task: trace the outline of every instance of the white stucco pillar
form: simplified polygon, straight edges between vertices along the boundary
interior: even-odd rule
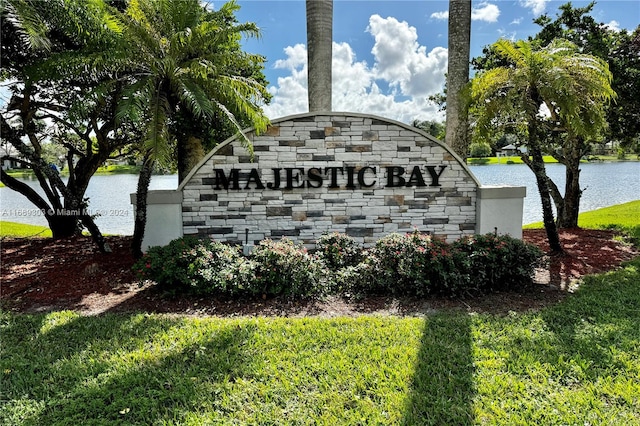
[[[150,247],[155,246],[164,246],[173,240],[183,236],[182,217],[182,191],[174,190],[154,190],[148,191],[147,202],[147,221],[142,246],[143,253]],[[136,197],[137,193],[130,194],[132,203],[135,211]]]
[[[526,195],[526,187],[506,186],[480,186],[478,190],[476,216],[477,214],[476,229],[476,233],[483,234],[496,232],[501,235],[507,234],[515,238],[522,239],[522,224],[524,199]]]

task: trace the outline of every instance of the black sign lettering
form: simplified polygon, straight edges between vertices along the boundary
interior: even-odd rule
[[[440,171],[438,174],[436,171],[436,167],[434,166],[426,166],[428,171],[431,176],[432,180],[430,186],[441,186],[439,182],[439,178],[443,173],[447,166],[443,165],[440,165]]]
[[[247,182],[244,188],[245,189],[250,189],[250,184],[253,182],[255,185],[255,189],[265,189],[265,187],[262,182],[259,175],[258,170],[254,168],[255,169],[251,169]]]
[[[273,173],[273,178],[274,178],[273,182],[268,182],[267,184],[267,188],[272,189],[279,189],[281,180],[280,177],[280,168],[274,168],[272,169]]]
[[[215,169],[216,181],[215,189],[217,190],[221,189],[220,187],[222,184],[222,188],[226,190],[230,189],[237,190],[239,189],[239,169],[231,169],[227,178],[223,169]]]
[[[401,187],[406,185],[406,181],[402,175],[405,173],[405,169],[403,167],[395,166],[387,167],[387,187]]]
[[[215,190],[263,190],[267,188],[273,190],[283,189],[288,190],[307,188],[314,189],[320,188],[325,185],[332,189],[342,188],[351,190],[374,187],[378,183],[377,176],[377,168],[373,166],[347,166],[341,167],[331,166],[323,169],[318,167],[312,167],[307,170],[301,167],[271,168],[272,177],[269,181],[269,174],[261,173],[260,169],[254,168],[249,170],[233,169],[226,171],[222,169],[214,169],[215,176],[214,185]],[[408,187],[427,187],[425,169],[431,179],[429,186],[441,186],[440,179],[448,166],[443,165],[422,167],[415,165],[410,170],[400,166],[386,166],[386,180],[382,186],[391,188]],[[241,179],[243,184],[241,188]]]
[[[285,189],[303,188],[305,183],[301,178],[304,174],[304,168],[285,168],[286,176],[286,184]],[[294,180],[297,185],[293,186]],[[299,173],[293,173],[297,171]]]
[[[307,187],[310,188],[319,188],[322,186],[323,182],[323,178],[321,175],[321,169],[316,168],[314,167],[315,168],[310,168],[307,173],[308,180],[307,181]]]
[[[348,167],[345,167],[347,174],[347,181],[346,188],[349,189],[356,189],[356,187],[354,183],[354,177],[355,167],[350,166],[346,166]]]
[[[329,188],[338,188],[340,187],[338,183],[337,182],[337,174],[339,170],[342,175],[343,173],[343,168],[333,167],[328,167],[326,168],[325,169],[325,174],[329,174],[330,172],[330,183]]]
[[[368,188],[374,186],[377,180],[373,180],[370,184],[366,184],[364,176],[367,170],[373,171],[372,172],[375,177],[376,173],[376,169],[375,167],[365,166],[360,169],[358,173],[358,183],[361,187]]]
[[[426,186],[422,173],[420,169],[420,166],[414,166],[409,179],[406,184],[407,187],[422,187]]]

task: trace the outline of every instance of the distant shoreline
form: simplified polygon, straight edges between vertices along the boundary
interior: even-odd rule
[[[494,165],[503,164],[507,165],[516,164],[524,164],[520,156],[514,155],[515,156],[493,157],[473,157],[467,158],[467,165]],[[605,162],[609,163],[616,162],[636,162],[640,161],[640,155],[630,154],[629,153],[628,158],[620,159],[617,156],[593,155],[581,160],[584,163],[598,163]],[[554,157],[548,155],[543,157],[544,162],[548,164],[559,163]]]

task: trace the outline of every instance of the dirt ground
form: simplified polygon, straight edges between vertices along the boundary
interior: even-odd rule
[[[506,313],[510,311],[535,310],[561,300],[577,286],[584,275],[615,269],[624,261],[640,255],[639,251],[614,239],[614,233],[610,231],[573,229],[562,231],[560,236],[566,251],[564,256],[548,256],[548,266],[537,271],[534,290],[518,293],[497,293],[475,298],[457,299],[431,297],[422,299],[408,298],[371,297],[360,300],[349,300],[333,297],[320,301],[291,301],[283,298],[261,299],[246,301],[223,300],[210,297],[173,297],[160,293],[151,282],[141,283],[130,270],[134,260],[129,251],[130,237],[108,237],[113,253],[101,255],[88,237],[81,237],[56,241],[49,239],[3,239],[0,244],[0,308],[19,312],[44,312],[66,309],[74,310],[86,315],[95,315],[107,312],[148,312],[193,315],[237,316],[254,315],[279,316],[355,316],[365,314],[398,315],[420,315],[444,309],[460,309],[472,312]],[[524,239],[548,251],[544,230],[524,230]]]

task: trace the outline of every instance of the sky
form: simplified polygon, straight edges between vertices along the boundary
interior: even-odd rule
[[[444,116],[427,97],[442,92],[447,68],[447,50],[448,0],[333,0],[333,111],[372,113],[409,124],[415,120],[431,120],[444,121]],[[273,99],[264,109],[270,120],[308,111],[307,90],[306,16],[304,0],[236,0],[241,8],[236,15],[240,22],[254,22],[261,28],[261,38],[243,41],[244,51],[260,54],[267,58],[265,72]],[[532,22],[535,18],[545,13],[554,18],[565,1],[545,0],[498,0],[488,1],[472,0],[471,57],[480,56],[483,47],[493,43],[502,37],[515,40],[524,39],[537,33],[541,28]],[[624,29],[632,31],[640,24],[640,0],[599,0],[591,14],[597,20],[617,30]],[[573,7],[584,7],[589,1],[572,1]],[[219,0],[209,0],[215,8]]]

